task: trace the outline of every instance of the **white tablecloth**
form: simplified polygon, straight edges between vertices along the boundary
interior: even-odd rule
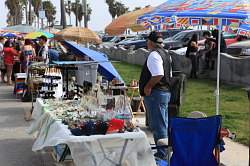
[[[59,121],[55,120],[50,113],[43,110],[44,106],[46,106],[41,99],[37,99],[32,116],[33,121],[28,131],[31,134],[38,131],[37,138],[31,150],[36,151],[44,149],[42,148],[54,146],[61,144],[66,144],[70,147],[71,154],[76,166],[111,166],[115,165],[128,166],[156,166],[155,161],[149,144],[146,137],[145,133],[141,131],[138,132],[120,133],[105,135],[81,136],[73,136],[66,126]]]

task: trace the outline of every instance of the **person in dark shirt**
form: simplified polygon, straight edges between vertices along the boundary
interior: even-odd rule
[[[198,46],[198,38],[197,34],[193,34],[193,35],[189,42],[188,43],[187,47],[186,56],[188,59],[189,57],[192,63],[192,67],[191,71],[190,78],[197,78],[197,64],[198,56],[197,58]]]
[[[219,31],[216,29],[212,31],[213,40],[215,44],[215,46],[212,50],[211,55],[211,65],[210,69],[213,70],[214,70],[215,66],[215,61],[218,55],[218,51],[219,37]],[[227,49],[226,45],[225,38],[224,39],[223,34],[221,34],[220,50],[220,52],[226,52],[226,47]]]

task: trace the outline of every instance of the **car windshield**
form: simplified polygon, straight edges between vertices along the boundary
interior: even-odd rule
[[[114,38],[110,40],[110,42],[114,42],[117,41],[117,37],[112,37]]]
[[[181,33],[178,33],[172,37],[172,39],[178,41],[182,39],[186,36],[187,33],[183,32],[179,32]]]

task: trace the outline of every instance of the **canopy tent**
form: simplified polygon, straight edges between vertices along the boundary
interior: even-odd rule
[[[142,26],[136,25],[136,21],[137,17],[138,17],[143,14],[149,12],[153,10],[154,8],[150,6],[147,6],[147,7],[134,11],[124,14],[120,16],[114,20],[105,28],[105,32],[110,35],[120,35],[124,33],[126,29],[130,28],[131,29],[135,32],[144,30],[146,29]]]
[[[200,24],[207,25],[219,25],[219,18],[222,19],[222,24],[227,26],[231,25],[234,26],[238,26],[241,21],[249,17],[250,9],[249,0],[174,0],[176,1],[167,0],[166,2],[160,5],[150,12],[138,17],[137,22],[139,24],[143,24],[148,27],[151,26],[157,26],[171,23],[175,23],[175,25],[202,25]]]
[[[247,24],[242,24],[238,29],[238,34],[244,36],[250,37],[250,22]]]
[[[139,17],[137,23],[147,26],[151,25],[156,26],[160,26],[165,23],[165,24],[169,23],[174,22],[174,24],[199,25],[219,25],[218,44],[218,49],[217,72],[217,78],[216,101],[216,114],[219,114],[219,99],[220,93],[219,89],[220,85],[220,53],[221,33],[223,25],[231,25],[231,24],[239,26],[243,22],[244,22],[250,18],[250,7],[249,0],[174,0],[176,1],[171,0],[167,0],[166,2],[157,7],[151,12]]]
[[[32,26],[26,25],[14,25],[16,26],[11,26],[3,28],[4,30],[9,31],[14,31],[22,33],[26,33],[24,34],[36,31],[38,31],[40,30]]]
[[[91,29],[86,28],[76,27],[70,27],[66,28],[57,33],[56,34],[56,38],[58,39],[75,41],[79,43],[84,43],[84,44],[88,43],[92,43],[99,44],[102,42],[100,38],[95,32],[90,30]]]
[[[62,43],[67,47],[74,53],[78,55],[85,55],[89,57],[92,60],[99,63],[98,68],[98,73],[105,77],[110,81],[111,81],[115,78],[118,79],[123,82],[122,78],[113,66],[111,62],[108,59],[105,54],[89,49],[77,44],[78,43],[73,42],[65,41]]]

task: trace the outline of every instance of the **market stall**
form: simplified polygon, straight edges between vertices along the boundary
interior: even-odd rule
[[[77,101],[71,101],[49,100],[37,99],[32,117],[33,121],[31,126],[29,129],[29,133],[33,133],[38,132],[36,140],[32,148],[33,151],[41,150],[47,147],[53,147],[55,148],[61,145],[67,145],[68,149],[64,149],[62,154],[59,156],[58,161],[63,161],[66,156],[65,151],[69,150],[74,162],[77,166],[84,165],[103,165],[129,165],[134,166],[147,165],[154,166],[155,164],[154,158],[152,154],[150,146],[146,138],[146,134],[131,124],[131,115],[128,106],[125,101],[123,96],[115,96],[115,107],[111,110],[106,110],[105,107],[98,107],[106,102],[111,96],[103,96],[99,94],[95,97],[87,96]]]

